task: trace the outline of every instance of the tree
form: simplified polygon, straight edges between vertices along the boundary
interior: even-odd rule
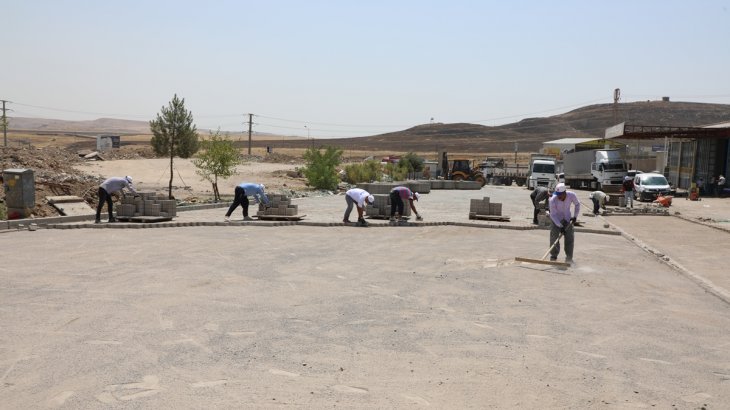
[[[184,99],[180,100],[175,93],[173,100],[169,102],[168,107],[162,107],[155,120],[150,121],[150,127],[153,134],[151,141],[154,152],[159,156],[170,155],[170,176],[168,197],[173,200],[172,191],[172,186],[174,173],[174,156],[177,155],[183,158],[188,158],[197,152],[199,148],[198,136],[196,127],[193,123],[193,118],[192,113],[186,110],[184,104]]]
[[[240,156],[238,151],[234,146],[228,135],[220,136],[220,128],[214,133],[210,133],[209,139],[201,141],[201,147],[204,151],[192,162],[197,168],[196,173],[212,184],[214,195],[214,199],[217,203],[220,199],[220,195],[217,183],[219,178],[227,178],[235,174],[236,170],[236,166],[240,163]]]
[[[336,167],[341,163],[342,149],[330,146],[326,146],[323,153],[320,148],[308,148],[303,155],[306,165],[304,169],[304,174],[307,179],[310,186],[319,189],[326,189],[333,190],[337,188],[339,179],[337,174]]]

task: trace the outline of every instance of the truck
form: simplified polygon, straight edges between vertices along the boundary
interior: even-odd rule
[[[555,157],[543,154],[532,154],[530,160],[527,182],[527,188],[531,190],[538,186],[542,186],[553,189],[557,182],[556,165],[556,161]]]
[[[624,178],[627,174],[627,165],[622,157],[620,149],[590,149],[578,151],[570,151],[563,154],[563,167],[565,183],[573,188],[584,188],[600,190],[605,190],[618,187],[622,184]]]
[[[488,182],[495,185],[501,185],[510,186],[513,182],[520,186],[524,186],[527,180],[528,170],[528,166],[526,165],[513,163],[507,163],[501,158],[491,158],[489,157],[479,165],[479,168]]]

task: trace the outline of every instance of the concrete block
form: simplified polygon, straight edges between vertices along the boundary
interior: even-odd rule
[[[500,203],[490,203],[489,206],[489,215],[501,216],[502,214],[502,204]]]

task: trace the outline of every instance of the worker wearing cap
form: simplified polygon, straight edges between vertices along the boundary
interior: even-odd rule
[[[362,226],[368,226],[367,222],[364,220],[363,213],[365,205],[374,203],[374,197],[368,192],[359,188],[354,188],[347,191],[345,195],[347,206],[342,223],[350,223],[349,218],[353,205],[356,205],[358,213],[358,224]]]
[[[422,218],[417,211],[413,201],[419,201],[420,195],[417,191],[415,193],[405,186],[397,186],[392,189],[389,196],[391,205],[390,220],[395,222],[396,218],[395,215],[397,214],[399,218],[402,218],[404,211],[404,200],[408,200],[410,208],[416,216],[416,220],[422,220]]]
[[[542,186],[537,186],[530,195],[533,205],[534,209],[533,218],[533,224],[538,224],[538,220],[539,208],[540,203],[544,201],[546,209],[548,206],[548,201],[550,197],[549,188]]]
[[[243,219],[246,221],[251,221],[248,210],[249,208],[249,203],[248,196],[253,197],[255,203],[262,203],[268,207],[269,205],[269,200],[264,191],[266,187],[262,184],[243,182],[235,187],[234,194],[234,200],[227,212],[224,218],[226,222],[230,221],[230,217],[233,211],[240,205],[243,207]]]
[[[591,192],[589,196],[592,201],[594,206],[593,209],[593,214],[598,216],[599,212],[599,208],[606,210],[606,205],[610,200],[610,196],[601,191],[595,191]]]
[[[621,191],[623,192],[625,201],[624,206],[633,208],[633,204],[634,190],[635,187],[633,179],[629,176],[625,176],[622,185]]]
[[[132,184],[132,176],[127,176],[123,177],[112,177],[105,180],[98,188],[98,203],[96,213],[95,223],[101,223],[100,216],[104,202],[106,202],[108,210],[108,222],[117,222],[113,214],[113,203],[112,194],[119,192],[123,193],[123,189],[126,188],[132,192],[136,197],[137,193]]]
[[[564,248],[566,256],[566,262],[572,263],[574,243],[574,232],[573,225],[576,221],[580,211],[580,203],[575,193],[568,191],[564,183],[560,183],[556,185],[555,191],[549,201],[549,208],[551,221],[550,242],[551,245],[557,241],[561,232],[565,237],[565,244]],[[560,243],[558,242],[550,251],[550,260],[555,261],[560,251]],[[571,203],[573,206],[573,211],[571,214]]]

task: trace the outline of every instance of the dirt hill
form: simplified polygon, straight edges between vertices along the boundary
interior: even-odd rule
[[[416,126],[402,131],[367,137],[330,140],[326,142],[352,149],[378,149],[394,151],[432,151],[441,150],[465,152],[476,151],[509,152],[514,150],[514,145],[518,142],[520,151],[538,151],[543,142],[560,138],[581,137],[603,137],[606,128],[621,122],[638,125],[683,126],[703,126],[716,123],[730,121],[730,105],[683,102],[654,101],[617,104],[617,111],[612,104],[592,105],[551,117],[525,119],[516,123],[493,127],[465,123],[447,124],[440,123]]]

